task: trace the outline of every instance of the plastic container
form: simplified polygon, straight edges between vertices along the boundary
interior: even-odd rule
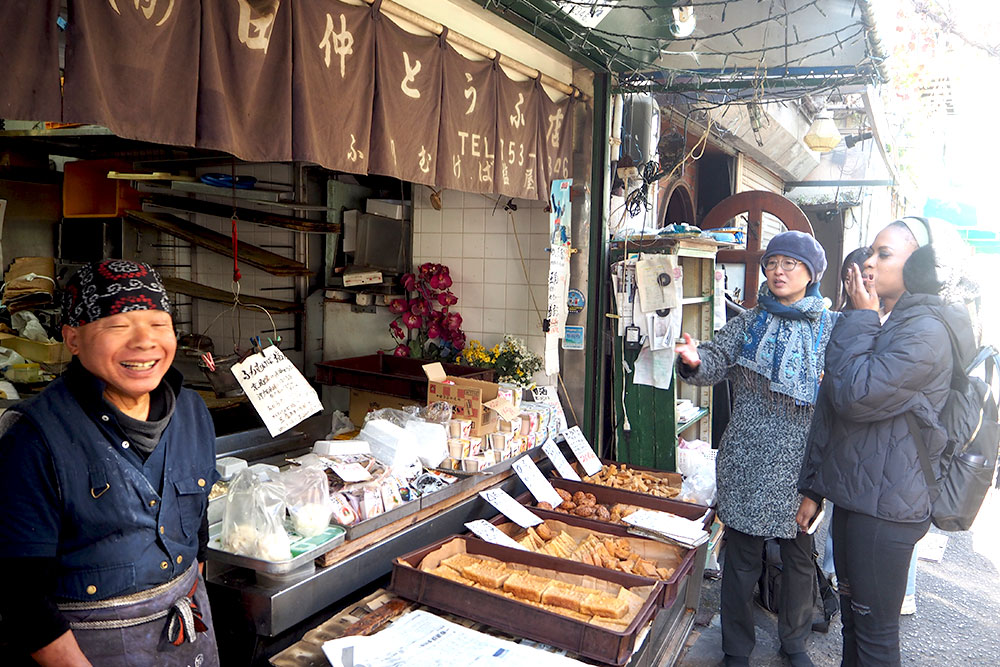
[[[248,464],[246,460],[236,457],[223,457],[216,460],[216,468],[220,475],[222,481],[228,481],[237,473],[241,470],[247,468]]]
[[[414,434],[386,420],[377,419],[368,422],[361,431],[359,438],[367,441],[371,448],[372,454],[377,460],[385,465],[392,467],[395,472],[406,478],[412,477],[420,472],[421,466],[417,453],[418,449],[417,442]]]
[[[357,247],[355,255],[355,265],[376,269],[389,273],[399,274],[407,272],[410,266],[411,224],[410,220],[397,220],[377,215],[365,214],[359,217]]]
[[[63,218],[120,217],[125,210],[135,210],[140,208],[140,194],[129,185],[127,181],[107,178],[108,171],[131,171],[132,167],[129,163],[119,160],[107,159],[105,160],[86,160],[67,162],[64,167],[63,194]]]

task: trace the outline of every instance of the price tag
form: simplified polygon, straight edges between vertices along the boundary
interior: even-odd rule
[[[330,467],[338,477],[344,481],[350,483],[366,481],[370,480],[373,476],[364,467],[357,463],[341,463],[335,462],[330,464]]]
[[[529,456],[523,456],[512,464],[513,469],[537,501],[548,503],[554,508],[563,503],[562,499]]]
[[[498,413],[503,420],[509,422],[514,420],[520,414],[520,410],[503,397],[499,397],[483,404],[486,407],[492,409]]]
[[[577,425],[562,434],[579,462],[588,476],[596,474],[601,471],[603,465],[596,455],[593,449]]]
[[[495,488],[480,492],[480,496],[508,518],[524,528],[531,527],[543,523],[542,519],[520,504],[503,489]]]
[[[574,481],[582,481],[563,454],[556,443],[552,439],[548,439],[542,446],[543,451],[553,463],[557,471],[562,478]]]
[[[466,528],[485,541],[498,545],[517,549],[527,551],[525,547],[519,544],[506,534],[500,530],[493,524],[483,519],[465,523]]]

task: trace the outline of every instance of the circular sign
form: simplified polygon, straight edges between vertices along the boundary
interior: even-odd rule
[[[586,298],[583,293],[583,292],[577,289],[570,289],[568,293],[568,312],[571,314],[577,314],[583,311],[586,304]]]

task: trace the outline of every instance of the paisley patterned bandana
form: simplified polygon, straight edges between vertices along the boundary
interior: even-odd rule
[[[833,326],[831,314],[825,309],[823,301],[814,285],[803,299],[789,306],[781,305],[763,282],[759,291],[757,315],[744,334],[744,343],[736,359],[737,364],[766,378],[772,391],[792,398],[799,405],[814,404],[823,370],[825,358],[824,349],[819,349],[824,328]]]
[[[171,314],[171,305],[158,273],[147,264],[120,259],[107,259],[82,266],[70,279],[63,291],[62,310],[62,321],[64,325],[75,327],[90,323],[102,318],[125,312],[143,310],[162,310]]]

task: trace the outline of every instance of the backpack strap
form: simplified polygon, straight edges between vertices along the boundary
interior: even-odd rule
[[[933,472],[928,450],[922,432],[914,414],[908,410],[904,415],[912,435],[916,443],[918,456],[925,479],[932,505],[939,492],[936,477]]]

